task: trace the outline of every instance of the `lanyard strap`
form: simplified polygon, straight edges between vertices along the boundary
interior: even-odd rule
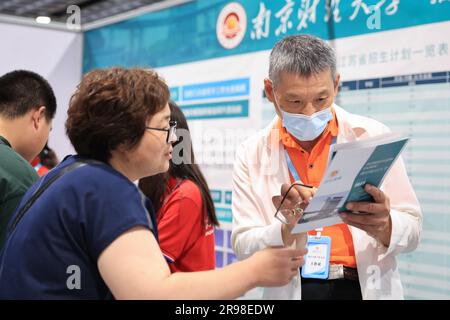
[[[286,159],[289,171],[294,179],[294,181],[301,181],[300,177],[286,149],[284,148],[285,157]]]
[[[285,147],[284,149],[285,157],[287,162],[288,168],[291,174],[294,179],[294,181],[301,181],[299,174],[295,167],[291,158],[288,152]],[[328,157],[327,162],[327,167],[330,163],[333,151],[333,146],[336,144],[337,138],[336,136],[332,136],[332,141],[330,145]]]

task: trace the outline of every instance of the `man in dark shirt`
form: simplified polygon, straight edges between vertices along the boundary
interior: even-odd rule
[[[34,72],[19,70],[5,74],[0,79],[0,249],[2,248],[9,219],[27,190],[39,177],[29,162],[40,153],[47,141],[52,124],[52,120],[56,111],[56,100],[52,88],[46,80]]]

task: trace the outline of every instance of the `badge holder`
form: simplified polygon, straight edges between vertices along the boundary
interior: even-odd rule
[[[305,262],[301,270],[301,276],[304,278],[323,279],[327,279],[329,275],[330,250],[331,246],[331,238],[327,236],[321,236],[322,228],[316,229],[317,233],[315,236],[308,236],[307,246],[308,252],[305,257]]]

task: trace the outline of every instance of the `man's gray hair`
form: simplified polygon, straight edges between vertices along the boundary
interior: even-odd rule
[[[292,73],[301,76],[309,77],[310,75],[319,73],[330,69],[334,81],[336,74],[336,57],[333,48],[322,39],[309,35],[294,35],[284,38],[276,43],[270,55],[269,73],[269,77],[273,82],[275,86],[279,80],[280,72]]]

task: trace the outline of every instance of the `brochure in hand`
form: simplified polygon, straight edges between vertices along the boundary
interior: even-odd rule
[[[409,139],[397,134],[388,133],[378,136],[352,142],[334,145],[332,149],[332,157],[320,186],[310,203],[305,209],[301,219],[294,228],[292,233],[299,233],[343,222],[338,213],[342,211],[346,211],[345,207],[348,202],[373,201],[372,197],[364,190],[365,183],[380,187],[384,179],[394,163],[401,153]]]

